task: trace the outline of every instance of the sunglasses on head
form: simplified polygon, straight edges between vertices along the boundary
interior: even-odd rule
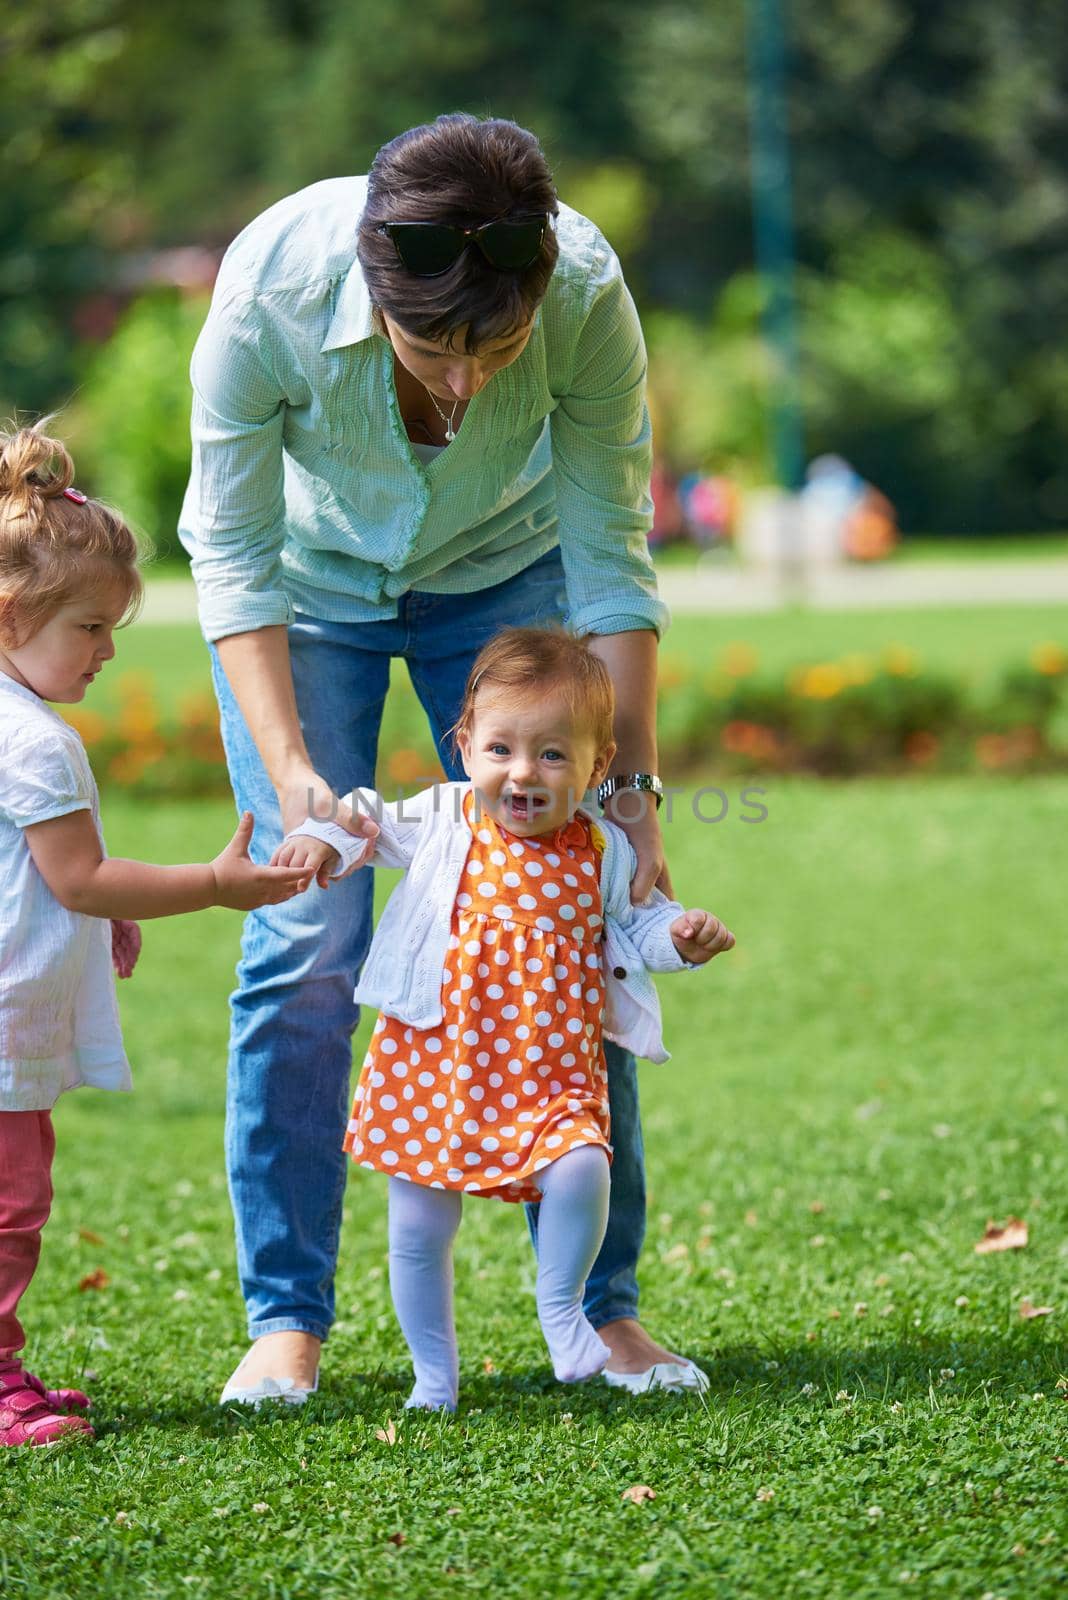
[[[402,265],[417,277],[433,277],[446,273],[469,245],[476,245],[487,262],[500,271],[518,271],[531,266],[539,254],[549,223],[548,214],[519,220],[490,222],[474,229],[429,222],[385,223],[379,225],[379,231],[390,238]]]

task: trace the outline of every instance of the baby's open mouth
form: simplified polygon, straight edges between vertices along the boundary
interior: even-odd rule
[[[548,803],[547,797],[531,794],[523,794],[513,793],[506,798],[506,807],[513,818],[524,820],[530,820],[539,810],[544,810]]]

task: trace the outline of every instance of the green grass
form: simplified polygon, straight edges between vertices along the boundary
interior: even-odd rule
[[[703,1362],[713,1378],[708,1402],[553,1385],[535,1325],[531,1258],[520,1213],[502,1205],[469,1203],[457,1253],[463,1401],[456,1419],[404,1419],[405,1355],[390,1309],[385,1268],[384,1184],[354,1172],[346,1205],[337,1330],[328,1347],[321,1393],[298,1415],[219,1413],[211,1400],[243,1346],[221,1155],[225,999],[237,950],[238,918],[222,911],[148,927],[142,967],[121,995],[136,1095],[68,1095],[58,1111],[57,1201],[38,1278],[24,1306],[36,1365],[55,1383],[91,1369],[99,1437],[96,1446],[0,1453],[0,1590],[6,1597],[349,1596],[716,1596],[1049,1595],[1064,1585],[1065,1317],[1068,1312],[1068,1141],[1063,1099],[1064,988],[1053,971],[1065,936],[1065,780],[768,785],[764,824],[673,822],[668,847],[680,891],[729,918],[739,947],[706,972],[662,980],[672,1064],[641,1069],[651,1206],[642,1277],[647,1322]],[[104,805],[111,849],[178,861],[216,850],[231,825],[226,804],[137,809],[111,798]],[[971,1249],[989,1216],[1030,1221],[1026,1251],[979,1258]],[[1025,1323],[1016,1310],[1023,1294],[1057,1314]],[[111,1276],[104,1291],[78,1293],[79,1279],[99,1266]],[[620,1492],[640,1482],[658,1497],[634,1506]],[[393,1419],[396,1443],[375,1437]]]
[[[903,645],[917,652],[925,664],[982,680],[1007,663],[1024,660],[1033,645],[1050,640],[1068,642],[1068,624],[1063,606],[1016,606],[851,613],[795,611],[746,617],[733,615],[678,615],[660,647],[664,661],[712,663],[731,644],[746,643],[756,649],[761,669],[780,672],[800,662],[835,659],[851,653],[876,653],[892,645]],[[87,698],[87,706],[105,710],[115,704],[124,675],[149,677],[162,704],[172,708],[190,693],[211,690],[207,651],[194,624],[138,624],[117,636],[117,656]],[[404,668],[395,662],[395,681],[405,682]]]

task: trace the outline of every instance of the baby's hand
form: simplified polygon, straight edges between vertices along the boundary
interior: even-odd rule
[[[342,859],[339,851],[326,841],[300,831],[302,825],[298,825],[292,836],[285,839],[272,856],[271,866],[300,866],[312,873],[320,887],[328,888],[335,879],[335,868]],[[372,852],[369,847],[380,832],[379,825],[368,816],[353,812],[352,819],[354,825],[351,830],[336,822],[329,831],[339,835],[347,843],[366,841],[362,857],[345,872],[336,875],[342,877],[364,865]],[[312,823],[316,819],[308,818],[305,823]]]
[[[306,868],[309,875],[313,875],[321,887],[326,887],[340,858],[339,853],[327,844],[307,836],[299,836],[283,841],[271,858],[271,866]]]
[[[672,923],[669,930],[676,950],[683,959],[694,965],[705,964],[719,954],[732,948],[735,943],[734,935],[710,912],[698,908],[686,912]]]
[[[217,904],[240,910],[252,910],[265,905],[283,902],[309,887],[312,874],[309,868],[255,864],[249,857],[248,848],[255,827],[252,813],[244,812],[233,837],[226,847],[210,864],[216,886]]]
[[[141,950],[142,940],[141,930],[137,922],[126,919],[111,919],[112,947],[112,960],[114,969],[118,977],[124,979],[131,977]]]

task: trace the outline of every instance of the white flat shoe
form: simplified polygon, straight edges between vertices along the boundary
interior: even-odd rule
[[[310,1390],[298,1387],[292,1377],[274,1378],[267,1375],[251,1386],[242,1386],[237,1380],[241,1371],[240,1366],[223,1388],[219,1405],[234,1403],[258,1408],[264,1401],[280,1401],[293,1406],[303,1406],[310,1394],[316,1392],[318,1385],[318,1373],[315,1383]]]
[[[709,1388],[709,1380],[706,1374],[692,1362],[660,1362],[638,1373],[617,1373],[604,1369],[599,1376],[611,1386],[624,1389],[633,1394],[639,1394],[658,1389],[670,1392],[694,1391],[703,1392]]]

